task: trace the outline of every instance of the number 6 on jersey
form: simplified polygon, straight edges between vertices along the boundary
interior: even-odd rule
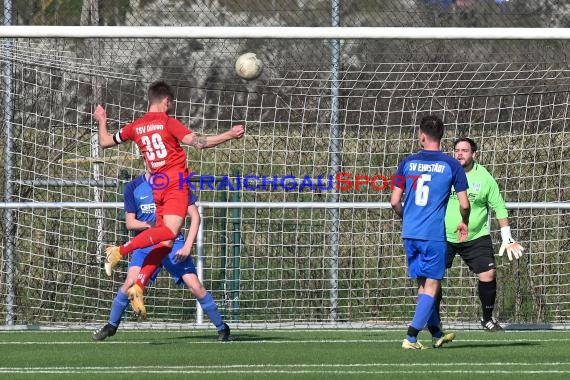
[[[427,184],[431,179],[431,174],[422,174],[416,181],[415,204],[422,207],[427,205],[428,201],[429,192],[429,188]]]

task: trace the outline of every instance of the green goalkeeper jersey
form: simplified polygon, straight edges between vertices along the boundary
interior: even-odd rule
[[[468,229],[468,236],[466,241],[470,241],[489,234],[488,217],[489,208],[493,209],[497,219],[507,218],[508,214],[505,203],[500,193],[498,185],[496,181],[486,168],[474,162],[473,168],[467,173],[466,173],[469,187],[467,192],[471,207]],[[458,234],[455,230],[462,219],[459,209],[459,200],[453,188],[448,202],[445,221],[446,227],[447,241],[453,243],[459,243]]]

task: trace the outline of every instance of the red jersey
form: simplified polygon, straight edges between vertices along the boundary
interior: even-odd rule
[[[170,172],[187,173],[187,163],[186,154],[178,142],[186,135],[190,134],[191,130],[174,118],[169,117],[166,113],[158,112],[149,112],[125,126],[115,134],[115,142],[121,143],[127,140],[135,141],[143,155],[147,165],[152,173],[159,172]]]

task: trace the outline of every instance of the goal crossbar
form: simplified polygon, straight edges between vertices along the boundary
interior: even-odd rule
[[[171,38],[185,38],[240,39],[244,38],[261,39],[267,38],[276,39],[398,39],[421,40],[432,39],[483,40],[487,39],[498,40],[563,40],[570,39],[570,28],[504,28],[416,27],[214,27],[194,26],[172,27],[142,26],[0,26],[0,37],[5,38],[131,38],[135,39],[154,38],[166,39]]]

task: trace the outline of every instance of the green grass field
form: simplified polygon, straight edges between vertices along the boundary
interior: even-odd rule
[[[181,331],[118,330],[117,335],[102,342],[92,342],[89,331],[34,331],[0,331],[0,379],[138,379],[145,378],[168,379],[193,378],[222,379],[344,379],[348,378],[365,379],[379,378],[390,379],[485,379],[566,379],[570,374],[570,331],[511,331],[493,334],[481,331],[458,331],[456,340],[443,348],[419,351],[401,350],[404,331],[386,330],[233,330],[234,341],[223,343],[217,342],[215,334],[207,330]],[[424,332],[420,336],[427,343],[429,334]]]

